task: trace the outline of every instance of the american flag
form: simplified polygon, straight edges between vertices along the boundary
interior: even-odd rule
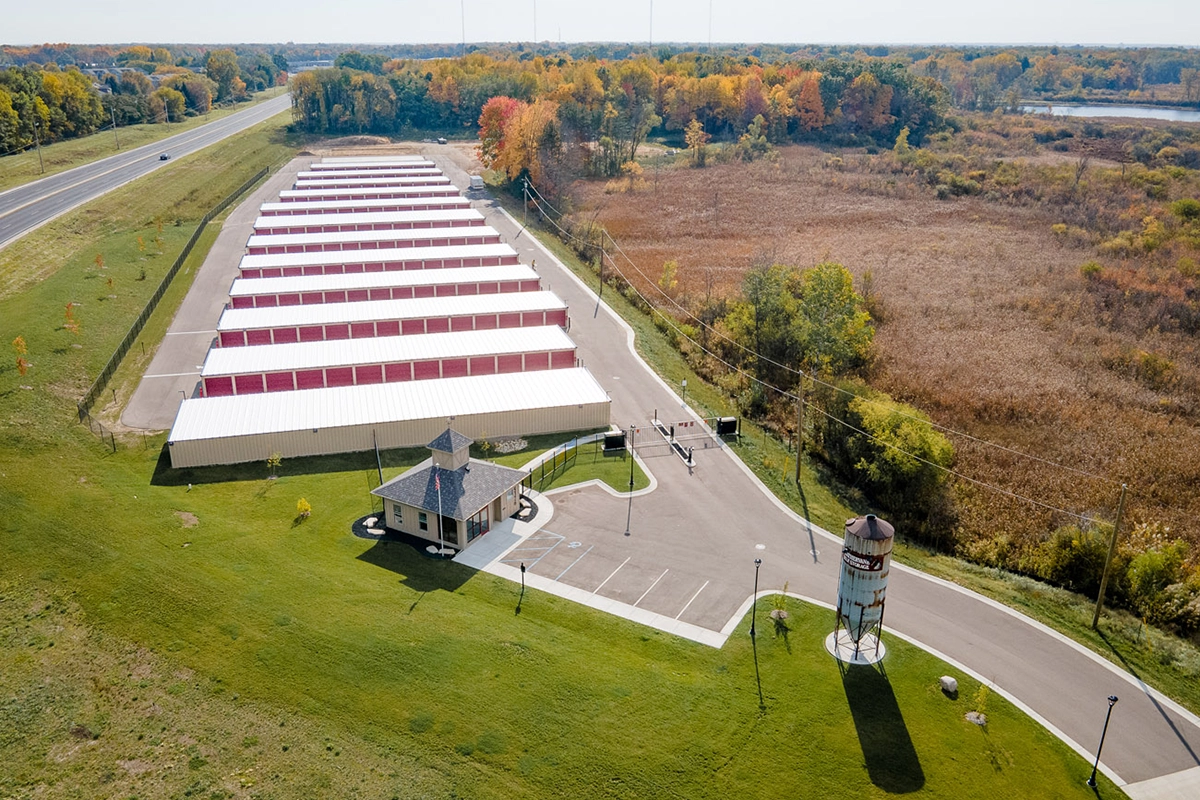
[[[435,489],[440,492],[440,474],[435,472]]]

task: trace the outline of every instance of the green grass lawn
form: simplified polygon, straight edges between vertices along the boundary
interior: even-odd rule
[[[245,109],[265,100],[276,97],[286,89],[278,87],[254,95],[250,102],[216,108],[207,115],[187,117],[181,122],[169,124],[141,124],[119,127],[115,139],[111,129],[86,136],[53,143],[41,147],[41,159],[46,170],[42,173],[36,148],[0,158],[0,191],[4,191],[56,173],[64,171],[185,132]]]
[[[977,687],[963,675],[959,700],[942,697],[935,679],[952,669],[902,642],[889,640],[888,680],[862,671],[845,677],[821,647],[830,614],[789,600],[790,632],[776,637],[760,613],[757,651],[746,634],[749,620],[718,651],[536,592],[527,592],[516,615],[519,588],[494,576],[426,557],[408,545],[360,540],[349,532],[352,521],[378,509],[368,491],[379,479],[373,453],[286,460],[273,481],[264,464],[171,471],[162,435],[119,434],[115,454],[73,419],[75,398],[124,332],[152,280],[136,281],[141,256],[128,242],[160,205],[186,222],[289,148],[273,122],[223,146],[228,155],[198,154],[208,172],[182,162],[111,195],[104,214],[94,204],[57,221],[77,237],[64,244],[50,225],[29,236],[29,251],[61,249],[61,262],[41,266],[0,300],[4,347],[18,332],[29,338],[31,370],[22,378],[7,357],[0,368],[0,759],[0,796],[81,797],[765,797],[885,796],[905,790],[927,797],[1095,797],[1083,784],[1090,765],[997,696],[989,701],[986,730],[963,721]],[[586,447],[562,481],[602,477],[624,489],[629,463],[589,456]],[[117,270],[116,299],[98,300],[88,255],[115,241],[107,270]],[[183,272],[143,336],[150,353],[195,269]],[[426,457],[424,450],[382,453],[385,479]],[[79,338],[61,329],[62,307],[81,297]],[[113,383],[119,398],[136,382],[136,364],[128,362]],[[527,452],[504,456],[520,464],[555,441],[530,436]],[[296,523],[296,502],[303,496],[314,507],[310,519]],[[5,250],[4,267],[24,268]],[[1123,796],[1104,782],[1101,797]]]
[[[1106,609],[1101,632],[1090,628],[1095,601],[1021,576],[980,566],[903,541],[897,541],[896,559],[998,600],[1067,635],[1164,692],[1195,712],[1200,714],[1200,648],[1180,638],[1144,625],[1128,612]],[[859,493],[840,485],[806,455],[803,462],[799,486],[794,479],[795,449],[744,418],[741,423],[742,437],[730,445],[765,485],[793,510],[830,531],[839,532],[846,518],[876,510]],[[649,316],[637,309],[618,292],[606,286],[602,298],[635,330],[637,351],[664,380],[679,388],[682,380],[688,379],[687,400],[702,416],[741,415],[732,399],[696,374]],[[530,216],[531,232],[595,292],[600,284],[597,274],[550,232],[536,228],[536,218]],[[498,189],[493,194],[519,219],[521,213],[519,203]]]

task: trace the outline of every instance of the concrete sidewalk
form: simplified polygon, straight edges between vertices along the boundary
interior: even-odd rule
[[[675,459],[658,459],[651,464],[659,483],[656,492],[633,501],[631,536],[623,536],[628,501],[593,488],[556,493],[552,530],[590,549],[564,572],[558,561],[550,568],[534,567],[538,587],[650,624],[660,618],[686,624],[698,642],[735,624],[749,606],[756,556],[763,559],[759,587],[779,588],[786,582],[794,593],[828,605],[835,601],[841,539],[809,524],[781,505],[728,449],[698,451],[696,468],[690,472]],[[1111,694],[1121,697],[1108,733],[1102,769],[1136,799],[1200,798],[1200,719],[1128,673],[1044,626],[987,598],[899,565],[894,565],[885,622],[889,631],[906,638],[990,684],[1090,760]],[[571,305],[571,331],[583,362],[613,397],[613,423],[624,427],[649,420],[656,408],[663,421],[686,420],[692,416],[679,397],[642,362],[632,347],[632,330],[492,200],[473,203],[529,263],[534,259],[545,283]],[[424,149],[457,184],[465,185],[466,174],[442,147]],[[487,570],[510,578],[511,566],[494,562]]]

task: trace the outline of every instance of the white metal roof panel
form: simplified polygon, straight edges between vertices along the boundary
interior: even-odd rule
[[[419,157],[415,157],[411,159],[398,161],[394,160],[360,160],[356,159],[348,163],[332,163],[327,161],[317,162],[310,165],[308,170],[317,171],[324,171],[329,170],[336,171],[351,168],[384,169],[394,168],[399,169],[408,169],[432,167],[436,166],[435,162]]]
[[[447,225],[430,228],[350,231],[332,231],[317,233],[291,234],[252,234],[247,241],[247,247],[284,247],[322,244],[417,240],[450,237],[497,237],[499,232],[489,226],[452,226]]]
[[[460,190],[451,184],[412,186],[397,187],[393,186],[383,187],[364,187],[329,189],[312,188],[283,190],[279,193],[280,198],[311,199],[318,197],[325,197],[335,199],[357,197],[375,197],[404,192],[411,192],[410,196],[422,195],[431,196],[458,195]]]
[[[311,189],[368,187],[391,187],[441,185],[450,184],[450,178],[439,175],[425,176],[384,177],[354,176],[341,178],[325,177],[318,179],[297,180],[293,186],[296,190]]]
[[[416,247],[273,254],[248,254],[243,256],[239,265],[240,269],[280,268],[331,265],[473,258],[502,258],[516,255],[516,251],[507,243],[493,244]]]
[[[340,179],[349,178],[425,177],[443,175],[442,171],[436,167],[377,168],[369,169],[348,166],[335,169],[299,171],[295,179],[299,181]]]
[[[369,164],[392,163],[409,163],[426,160],[424,156],[413,154],[404,155],[324,157],[319,163],[328,165],[347,164]]]
[[[217,331],[262,329],[400,319],[414,319],[566,309],[566,304],[552,292],[543,290],[535,292],[369,301],[256,308],[225,308],[217,325]]]
[[[532,372],[304,390],[236,396],[186,399],[182,402],[169,438],[171,442],[189,441],[359,425],[603,403],[610,402],[606,392],[585,367]]]
[[[389,288],[413,286],[446,285],[496,281],[533,280],[540,277],[531,267],[522,264],[480,267],[450,268],[427,270],[403,270],[287,277],[251,278],[239,278],[234,280],[229,293],[231,297],[374,288]]]
[[[273,216],[261,216],[257,218],[254,225],[255,229],[263,227],[341,225],[371,224],[375,225],[432,222],[454,222],[468,220],[484,220],[483,214],[475,209],[463,208],[461,209],[435,209],[431,210],[343,213],[324,213],[285,214]]]
[[[321,341],[211,349],[201,374],[205,377],[262,373],[365,364],[373,364],[575,349],[574,343],[560,326],[547,326],[381,337],[335,341]]]
[[[262,204],[260,212],[277,212],[281,215],[318,214],[345,209],[362,209],[364,213],[385,213],[383,212],[370,212],[366,209],[384,204],[395,208],[418,207],[434,202],[443,205],[451,205],[455,207],[469,208],[471,200],[451,193],[439,198],[416,197],[361,199],[325,201],[321,200],[286,202],[271,202]]]

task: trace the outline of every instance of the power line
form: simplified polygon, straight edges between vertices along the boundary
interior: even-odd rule
[[[807,404],[823,416],[859,434],[875,441],[910,458],[939,470],[949,475],[986,489],[1045,509],[1087,522],[1095,522],[1094,518],[1054,506],[972,477],[915,454],[864,430],[818,407]],[[726,361],[690,336],[680,328],[674,319],[651,304],[642,292],[632,284],[616,264],[615,259],[609,258],[612,267],[648,307],[657,314],[680,336],[686,339],[700,350],[731,371],[748,379],[795,402],[799,402],[803,399],[796,394],[765,381]],[[581,239],[560,226],[556,221],[542,214],[543,218],[569,238],[588,246],[596,246]],[[541,205],[535,204],[540,212]]]
[[[615,249],[634,269],[681,313],[718,337],[759,360],[765,362],[796,375],[801,379],[806,377],[814,383],[836,392],[855,397],[860,397],[841,387],[824,381],[812,374],[762,355],[732,338],[698,317],[672,297],[645,273],[606,231],[609,240]],[[891,410],[895,414],[929,425],[945,433],[961,437],[970,441],[1076,474],[1114,484],[1121,483],[1114,479],[1064,464],[981,438],[938,423],[899,411]],[[532,191],[561,218],[566,216],[546,200],[534,186],[530,184]],[[863,396],[865,401],[879,406],[880,402]],[[654,306],[639,292],[648,305]]]

